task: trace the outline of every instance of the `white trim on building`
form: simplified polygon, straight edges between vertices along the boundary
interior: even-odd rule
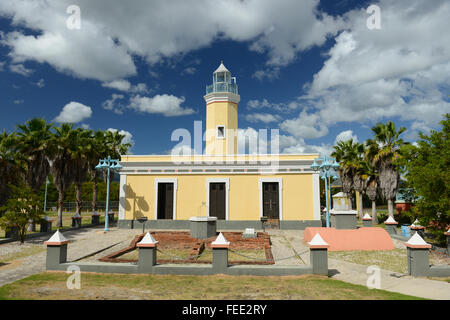
[[[119,220],[123,220],[125,219],[125,215],[126,195],[126,187],[127,175],[125,174],[120,174],[120,180],[119,199],[119,205],[118,218]]]
[[[279,186],[279,220],[282,221],[283,219],[283,205],[282,201],[283,189],[282,177],[278,178],[259,178],[259,195],[260,217],[264,216],[263,215],[263,187],[262,187],[264,182],[277,182]]]
[[[230,187],[229,182],[229,178],[207,178],[206,181],[206,211],[208,217],[210,216],[210,212],[209,208],[210,202],[210,183],[225,183],[225,189],[226,193],[225,206],[226,220],[229,220],[229,191]]]
[[[154,216],[155,220],[158,220],[158,184],[161,183],[173,183],[174,187],[173,194],[173,220],[176,220],[176,216],[177,210],[176,211],[177,197],[177,188],[178,190],[177,182],[178,178],[157,178],[154,180],[155,188],[155,201],[154,212],[155,210]]]

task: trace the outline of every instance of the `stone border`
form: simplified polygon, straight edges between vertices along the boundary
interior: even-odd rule
[[[252,228],[256,230],[263,230],[263,225],[261,221],[257,220],[216,220],[216,226],[217,230],[244,230],[247,228]],[[146,220],[145,228],[149,230],[154,229],[159,229],[188,230],[190,227],[189,220]],[[280,220],[280,230],[303,230],[307,227],[321,227],[322,224],[321,220]],[[125,219],[125,220],[117,220],[117,227],[120,229],[142,229],[142,224],[136,220]]]
[[[135,263],[139,260],[131,259],[127,259],[119,258],[120,256],[138,249],[137,243],[141,241],[145,234],[140,234],[135,237],[131,242],[129,246],[125,248],[110,254],[97,260],[101,262],[116,263]],[[266,258],[266,261],[244,261],[236,260],[230,261],[231,264],[248,265],[271,265],[275,264],[270,244],[270,236],[266,233],[259,232],[258,235],[262,237],[264,248],[263,247]],[[185,264],[189,263],[194,264],[209,264],[209,261],[200,261],[187,258],[183,260],[163,259],[159,259],[159,263],[176,264]],[[201,240],[195,243],[189,254],[189,257],[194,257],[202,253],[206,246],[206,242]]]
[[[310,247],[310,257],[311,265],[305,266],[282,266],[228,265],[228,248],[213,248],[213,264],[199,265],[188,264],[184,265],[166,264],[156,264],[157,247],[139,247],[139,259],[137,263],[118,263],[114,264],[106,263],[73,263],[67,262],[67,250],[68,244],[64,244],[59,246],[47,246],[46,270],[68,270],[69,267],[75,265],[79,267],[80,271],[85,272],[111,273],[128,274],[167,274],[190,275],[202,275],[223,274],[234,275],[283,276],[292,275],[315,274],[324,275],[328,276],[329,272],[328,265],[327,248],[314,248],[313,244]]]

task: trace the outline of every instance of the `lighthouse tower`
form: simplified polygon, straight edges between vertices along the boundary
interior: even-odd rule
[[[206,94],[204,98],[206,102],[207,115],[206,120],[206,155],[232,155],[237,154],[238,147],[237,142],[238,116],[238,104],[240,100],[236,78],[231,76],[231,73],[224,65],[222,61],[220,65],[213,74],[213,84],[206,87]]]

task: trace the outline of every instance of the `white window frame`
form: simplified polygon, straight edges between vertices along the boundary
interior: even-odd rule
[[[119,207],[118,218],[119,220],[123,220],[125,219],[125,215],[126,197],[126,187],[127,175],[125,174],[120,174],[120,181],[119,200]]]
[[[226,126],[224,125],[217,125],[216,128],[216,139],[226,139]],[[219,131],[219,127],[223,127],[223,137],[221,137],[218,135]]]
[[[177,214],[176,206],[177,200],[177,191],[178,187],[177,178],[155,178],[154,182],[155,186],[155,199],[154,216],[155,220],[158,220],[158,184],[161,183],[173,183],[174,187],[173,196],[173,220],[176,220]]]
[[[209,218],[210,214],[210,184],[213,183],[225,183],[225,190],[226,194],[225,205],[226,206],[225,211],[226,217],[225,215],[225,220],[229,220],[229,178],[209,178],[207,179],[206,180],[206,205],[207,215]]]
[[[278,183],[279,187],[279,221],[283,220],[283,204],[282,200],[283,194],[283,186],[282,179],[281,177],[279,178],[259,178],[259,195],[260,199],[259,203],[260,207],[260,218],[263,217],[263,183],[268,182],[273,182]]]

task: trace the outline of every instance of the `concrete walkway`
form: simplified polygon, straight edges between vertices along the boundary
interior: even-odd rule
[[[443,281],[431,280],[424,278],[417,278],[396,272],[380,269],[380,289],[404,294],[431,299],[450,300],[450,284]],[[367,266],[334,259],[329,259],[329,269],[331,269],[331,278],[355,284],[366,286],[369,275],[367,272]],[[278,237],[281,235],[289,242],[288,246],[293,250],[298,252],[303,260],[309,263],[309,253],[307,244],[303,240],[303,231],[279,230],[268,230],[271,237]]]
[[[0,286],[19,280],[34,274],[45,272],[45,262],[46,252],[43,242],[48,240],[49,236],[39,238],[27,241],[24,245],[20,245],[16,242],[0,245],[0,262],[9,256],[28,252],[33,253],[0,265]],[[73,241],[69,244],[68,261],[78,260],[90,255],[93,255],[100,250],[105,250],[102,254],[115,251],[128,245],[135,235],[139,234],[141,230],[129,230],[113,228],[107,233],[103,233],[103,227],[82,230],[63,232],[64,236]],[[450,284],[442,281],[438,281],[421,278],[414,278],[407,275],[381,269],[380,289],[415,296],[431,299],[450,299]],[[303,240],[303,231],[283,230],[267,230],[271,237],[272,251],[276,265],[300,265],[309,264],[309,248]],[[368,278],[367,266],[329,258],[329,269],[332,269],[331,278],[351,283],[365,286]]]
[[[46,251],[43,242],[47,240],[50,236],[49,235],[25,241],[22,246],[17,242],[9,243],[0,245],[0,262],[12,254],[17,255],[28,252],[38,252],[0,265],[0,286],[22,279],[34,274],[45,272],[46,256]],[[127,246],[134,236],[143,231],[139,230],[128,230],[112,228],[106,233],[103,232],[103,226],[98,228],[82,229],[66,232],[62,232],[65,237],[71,241],[68,248],[68,261],[74,261],[95,253],[98,251],[112,246],[117,247],[126,242]]]

